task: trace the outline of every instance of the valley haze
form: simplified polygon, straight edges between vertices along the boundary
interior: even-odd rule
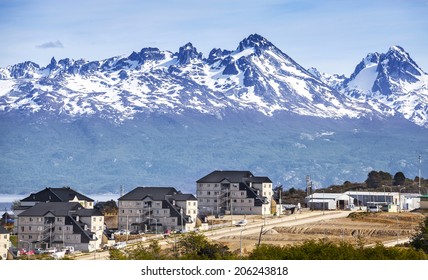
[[[189,42],[174,52],[147,47],[125,56],[118,56],[95,61],[52,58],[49,64],[44,66],[28,61],[0,69],[0,152],[0,192],[9,194],[30,192],[43,187],[70,186],[84,193],[117,193],[122,184],[128,191],[137,186],[173,186],[185,192],[195,192],[195,181],[214,170],[250,170],[254,175],[268,176],[276,186],[304,188],[306,175],[311,176],[316,188],[347,181],[362,182],[371,170],[382,170],[392,173],[402,171],[409,179],[417,176],[420,167],[424,176],[428,166],[425,160],[428,155],[428,76],[401,46],[392,46],[384,52],[373,52],[356,61],[356,67],[350,77],[321,73],[316,68],[306,69],[261,35],[252,33],[231,50],[213,48],[206,57]],[[419,164],[419,154],[424,160]]]

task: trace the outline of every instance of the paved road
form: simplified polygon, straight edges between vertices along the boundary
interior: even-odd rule
[[[260,232],[262,225],[263,227],[263,231],[271,229],[277,226],[294,226],[309,223],[320,222],[318,221],[347,217],[350,213],[350,211],[307,211],[309,212],[304,212],[281,217],[270,218],[266,219],[248,219],[248,224],[243,227],[230,226],[225,228],[209,230],[203,232],[209,239],[216,240],[226,236],[237,235],[235,236],[244,235],[248,235],[258,233]],[[109,251],[103,251],[101,252],[94,252],[74,256],[76,260],[105,260],[109,259]],[[161,239],[159,243],[160,246],[173,242],[172,238],[167,240]],[[150,243],[146,241],[147,245]]]
[[[223,237],[233,235],[248,235],[258,233],[260,232],[262,225],[263,227],[263,231],[271,229],[278,226],[293,226],[317,222],[324,220],[329,220],[339,218],[347,217],[350,213],[349,211],[344,211],[324,212],[324,214],[320,211],[314,211],[312,212],[307,212],[299,214],[295,214],[278,218],[269,219],[265,220],[250,221],[246,226],[242,227],[230,227],[223,229],[215,230],[211,232],[209,231],[203,233],[208,237],[213,240],[217,240]]]

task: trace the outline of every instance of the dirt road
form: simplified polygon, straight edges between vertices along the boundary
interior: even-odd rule
[[[424,216],[418,213],[367,213],[343,211],[341,212],[333,211],[335,212],[327,212],[323,215],[319,213],[313,213],[303,218],[299,218],[297,214],[292,215],[287,219],[282,222],[264,226],[260,236],[261,224],[259,223],[253,228],[251,227],[237,234],[236,231],[228,235],[224,234],[215,239],[226,245],[233,251],[240,251],[241,243],[244,253],[252,250],[258,242],[277,245],[290,245],[302,242],[306,240],[317,240],[324,239],[334,242],[339,242],[344,241],[367,246],[380,242],[389,246],[408,241],[409,237],[412,236],[417,229]],[[294,221],[289,218],[295,218]]]

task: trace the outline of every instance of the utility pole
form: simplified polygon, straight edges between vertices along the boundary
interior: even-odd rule
[[[233,212],[232,207],[232,195],[230,195],[230,207],[231,221],[231,226],[233,226],[233,213],[232,210]],[[232,194],[232,192],[229,193]]]
[[[129,217],[127,214],[126,219],[127,219],[126,228],[126,241],[128,241],[128,237],[129,233],[128,235],[129,231]]]
[[[418,177],[419,181],[418,179],[419,183],[418,181],[419,194],[421,194],[421,189],[420,191],[421,187],[421,155],[419,155],[419,173],[418,175],[419,179]]]

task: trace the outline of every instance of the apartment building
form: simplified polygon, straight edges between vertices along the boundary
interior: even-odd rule
[[[8,251],[11,245],[10,238],[10,233],[2,226],[0,226],[0,260],[5,260],[7,259]]]
[[[196,197],[191,194],[184,194],[171,187],[138,187],[118,199],[118,220],[119,229],[125,229],[136,232],[142,232],[151,231],[160,233],[166,230],[184,230],[189,231],[195,228],[198,206]]]
[[[267,215],[271,214],[271,206],[273,193],[272,186],[272,181],[267,177],[254,176],[250,171],[222,171],[216,170],[196,181],[198,205],[200,212],[206,214],[246,214]]]
[[[19,244],[19,248],[25,247],[27,249],[44,248],[72,246],[77,250],[84,251],[93,251],[102,247],[102,237],[104,229],[104,217],[98,209],[86,209],[78,202],[40,202],[29,208],[18,215],[17,228]]]

